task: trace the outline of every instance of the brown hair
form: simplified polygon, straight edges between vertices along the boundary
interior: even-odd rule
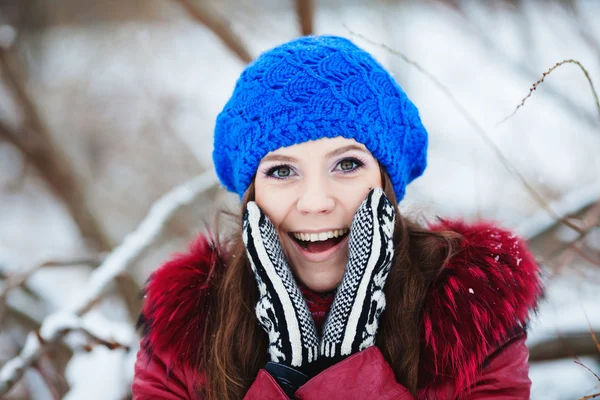
[[[201,389],[204,399],[241,399],[250,387],[258,372],[267,363],[267,336],[257,322],[254,311],[258,296],[257,289],[246,254],[240,231],[228,241],[227,265],[216,266],[213,281],[215,293],[210,303],[201,356],[201,367],[206,379]],[[387,308],[381,317],[376,344],[394,371],[397,381],[407,387],[414,396],[418,386],[418,372],[422,334],[422,309],[428,289],[452,254],[457,234],[453,232],[432,232],[400,215],[396,220],[394,237],[395,249],[394,261],[385,286]],[[384,192],[393,204],[397,203],[391,182],[384,168],[380,166]],[[242,211],[248,202],[254,199],[254,187],[252,183],[242,200]]]

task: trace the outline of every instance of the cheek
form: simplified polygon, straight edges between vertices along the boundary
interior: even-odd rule
[[[289,200],[285,194],[277,190],[271,190],[267,187],[260,187],[257,185],[255,192],[255,202],[269,218],[277,229],[281,225],[289,209]]]
[[[376,177],[366,180],[359,185],[354,185],[353,190],[344,190],[345,195],[341,199],[345,206],[344,208],[354,214],[360,205],[366,198],[368,194],[372,188],[382,188],[381,180],[378,173]]]

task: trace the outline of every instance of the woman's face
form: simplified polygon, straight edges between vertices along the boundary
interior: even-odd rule
[[[260,162],[255,179],[255,201],[271,220],[276,228],[284,250],[295,276],[305,285],[314,291],[323,292],[335,289],[341,281],[348,257],[348,230],[357,209],[372,188],[382,186],[378,162],[364,146],[351,139],[336,137],[307,142],[276,150],[266,155]]]

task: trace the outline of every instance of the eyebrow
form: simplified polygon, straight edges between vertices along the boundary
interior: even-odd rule
[[[360,151],[366,153],[365,148],[355,144],[344,146],[334,150],[326,154],[326,157],[334,157],[349,151],[353,150]],[[271,154],[266,156],[260,161],[263,162],[275,161],[280,162],[294,162],[298,159],[290,156],[274,154]]]

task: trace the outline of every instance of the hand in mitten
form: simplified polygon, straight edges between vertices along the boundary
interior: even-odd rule
[[[387,198],[381,189],[372,189],[357,211],[350,227],[349,250],[349,257],[342,281],[338,288],[334,301],[324,326],[319,363],[324,369],[359,351],[374,345],[380,317],[386,305],[384,291],[384,286],[391,267],[394,251],[393,240],[395,216],[394,206]]]
[[[291,397],[296,389],[308,380],[308,368],[318,358],[319,341],[313,319],[288,265],[277,233],[271,221],[254,202],[249,202],[243,216],[242,233],[247,253],[258,288],[259,297],[255,310],[259,323],[269,337],[268,350],[271,362],[267,363],[266,370],[277,379],[282,388]]]

